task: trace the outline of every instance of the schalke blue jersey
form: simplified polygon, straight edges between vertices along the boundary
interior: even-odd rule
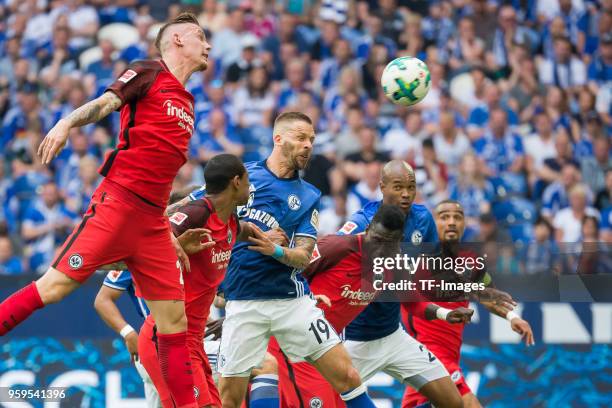
[[[276,227],[282,228],[290,239],[290,248],[297,237],[309,237],[316,240],[318,223],[320,191],[300,178],[297,174],[291,178],[279,178],[268,169],[264,160],[260,162],[250,162],[245,164],[250,180],[250,195],[246,205],[238,208],[238,215],[241,221],[253,223],[265,232]],[[301,271],[281,263],[273,258],[248,249],[250,242],[237,242],[233,248],[223,287],[226,300],[280,299],[304,296],[310,293],[307,282],[301,275]],[[201,198],[205,192],[205,187],[189,195],[192,200]]]
[[[400,325],[400,304],[396,302],[372,302],[364,310],[345,330],[345,336],[347,340],[360,341],[370,341],[385,337],[393,333]],[[428,209],[424,205],[413,204],[405,220],[405,224],[403,241],[417,245],[423,242],[437,242],[438,238],[434,220]],[[342,235],[349,234],[356,234],[364,232],[383,201],[369,202],[363,208],[352,215],[338,233]]]
[[[131,274],[128,270],[119,271],[113,270],[114,271],[109,271],[103,282],[103,285],[115,289],[127,292],[138,313],[141,317],[146,318],[150,313],[150,312],[144,300],[136,296],[133,282]]]

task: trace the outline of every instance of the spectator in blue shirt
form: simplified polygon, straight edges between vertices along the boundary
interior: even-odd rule
[[[494,108],[490,114],[490,120],[489,127],[483,137],[474,142],[474,148],[478,157],[485,163],[485,174],[492,176],[497,176],[505,172],[520,173],[524,169],[525,161],[523,145],[520,137],[511,131],[508,126],[506,110],[499,108]]]
[[[192,138],[191,155],[195,157],[204,165],[214,156],[223,153],[229,153],[240,157],[244,152],[244,148],[242,141],[238,132],[227,125],[225,115],[223,111],[219,109],[215,109],[210,113],[209,120],[209,130],[201,133],[199,129],[196,130],[196,135]]]
[[[501,93],[498,86],[492,82],[485,88],[484,99],[484,103],[476,107],[469,113],[467,129],[471,140],[475,140],[484,134],[485,130],[489,124],[490,114],[493,109],[499,108],[505,111],[508,124],[512,126],[518,125],[518,117],[515,112],[507,108],[501,106]]]
[[[296,29],[298,22],[297,16],[287,13],[281,13],[279,20],[278,29],[276,33],[264,39],[262,45],[264,52],[270,54],[267,58],[273,62],[272,78],[275,80],[283,79],[285,70],[284,63],[282,56],[282,46],[286,44],[293,44],[296,48],[295,56],[298,56],[308,51],[309,46],[306,40],[300,35]]]
[[[14,255],[14,251],[12,243],[7,236],[0,236],[0,275],[18,275],[23,273],[23,269],[20,258]]]
[[[322,61],[320,68],[320,85],[322,89],[328,89],[338,81],[342,68],[354,62],[350,45],[347,40],[340,38],[333,44],[332,52],[333,50],[333,56]]]
[[[93,74],[97,81],[102,81],[112,79],[113,70],[114,66],[113,54],[115,51],[113,44],[110,40],[100,40],[99,44],[102,54],[101,59],[94,62],[90,64],[87,68],[86,72],[89,74]]]
[[[559,274],[560,270],[559,255],[559,250],[553,238],[554,229],[548,220],[542,217],[537,219],[534,225],[534,235],[535,241],[530,243],[526,246],[524,256],[522,257],[524,264],[524,269],[527,274]]]
[[[137,43],[130,45],[121,51],[119,58],[129,63],[135,60],[146,59],[148,54],[149,44],[147,40],[149,30],[153,22],[152,18],[147,15],[142,15],[135,18],[134,23],[139,35],[139,39]]]
[[[55,248],[65,240],[78,221],[77,215],[67,209],[61,200],[57,184],[50,182],[43,186],[39,198],[34,200],[26,212],[22,226],[22,237],[27,243],[25,251],[29,264],[30,270],[40,273],[44,273],[52,261]]]
[[[599,52],[593,59],[590,65],[589,64],[587,75],[588,79],[596,88],[605,84],[608,82],[612,81],[612,32],[604,33],[600,39]]]
[[[32,129],[40,129],[40,131],[46,133],[51,127],[51,116],[48,111],[41,106],[38,96],[39,88],[38,84],[31,82],[26,82],[19,88],[18,97],[18,105],[9,110],[4,118],[2,125],[2,134],[0,138],[0,150],[5,151],[10,143],[14,140],[16,136],[22,132]]]
[[[550,221],[552,221],[553,216],[560,210],[569,206],[569,190],[581,180],[581,177],[578,165],[573,162],[566,162],[563,166],[560,172],[560,176],[559,180],[552,183],[543,191],[541,214]]]

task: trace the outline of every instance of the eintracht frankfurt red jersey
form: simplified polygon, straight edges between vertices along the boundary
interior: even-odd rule
[[[175,236],[179,236],[189,229],[200,228],[210,229],[212,238],[216,243],[213,247],[205,249],[189,256],[191,271],[183,274],[185,289],[185,307],[188,323],[188,335],[197,337],[201,343],[204,333],[208,315],[218,288],[225,276],[233,246],[240,231],[238,218],[234,213],[225,224],[220,218],[208,198],[204,198],[190,202],[180,207],[170,218],[171,225]]]
[[[321,303],[317,305],[324,311],[326,318],[338,333],[343,331],[366,307],[370,303],[375,300],[377,293],[365,272],[371,272],[371,268],[366,271],[365,255],[362,246],[364,235],[329,235],[319,240],[315,247],[310,264],[303,272],[309,283],[312,293],[316,295],[325,295],[330,299],[331,308]],[[413,302],[407,305],[413,314],[424,319],[428,302]]]
[[[99,170],[100,174],[130,190],[145,200],[159,207],[166,207],[173,181],[180,168],[187,160],[187,150],[194,126],[193,97],[169,70],[162,60],[148,60],[133,62],[122,75],[105,90],[115,93],[122,100],[121,113],[121,128],[117,148],[108,154],[104,163]]]
[[[331,308],[322,304],[318,305],[324,312],[326,318],[338,333],[343,330],[376,296],[376,291],[367,289],[367,285],[362,285],[362,243],[363,235],[329,235],[319,240],[313,252],[311,263],[303,273],[308,279],[312,293],[326,295],[331,301]]]

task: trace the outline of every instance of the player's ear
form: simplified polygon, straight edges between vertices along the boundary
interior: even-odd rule
[[[181,47],[183,46],[183,41],[179,33],[175,32],[172,37],[173,42],[178,46]]]
[[[274,133],[273,138],[274,145],[280,145],[282,141],[282,136],[279,134],[275,134]]]

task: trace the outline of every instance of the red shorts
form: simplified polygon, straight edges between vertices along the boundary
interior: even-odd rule
[[[138,345],[138,350],[139,360],[147,372],[159,395],[163,408],[173,408],[174,406],[171,396],[162,375],[159,363],[157,351],[155,329],[154,330],[155,322],[150,314],[145,320],[139,332]]]
[[[316,407],[321,406],[326,408],[341,407],[346,407],[339,395],[318,371],[314,366],[307,362],[291,363],[286,356],[281,350],[276,340],[272,337],[267,350],[276,358],[278,365],[280,408]]]
[[[193,338],[187,338],[187,344],[191,360],[196,398],[199,407],[210,406],[215,406],[221,408],[221,403],[220,396],[215,384],[209,362],[204,348],[203,339],[200,337],[199,339]]]
[[[168,219],[164,215],[164,209],[149,204],[120,185],[105,179],[93,194],[91,203],[81,223],[77,226],[61,248],[52,266],[78,282],[83,283],[101,266],[124,260],[136,283],[136,294],[148,300],[184,300],[184,289],[182,283],[180,265],[170,236],[171,231]]]
[[[458,362],[447,359],[447,360],[440,358],[441,361],[449,373],[452,381],[454,382],[461,396],[465,395],[472,392],[465,380],[465,378]],[[425,403],[429,400],[414,389],[407,387],[402,402],[402,408],[412,408]]]

